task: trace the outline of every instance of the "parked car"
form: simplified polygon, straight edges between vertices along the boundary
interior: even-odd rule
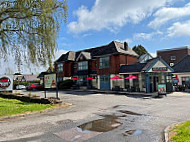
[[[43,86],[39,84],[32,84],[26,87],[26,89],[27,91],[32,90],[43,90]]]
[[[26,89],[26,86],[22,85],[17,85],[16,88],[16,90],[21,90]]]

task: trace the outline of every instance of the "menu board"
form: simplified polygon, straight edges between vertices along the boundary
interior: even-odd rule
[[[44,78],[44,87],[47,88],[56,88],[56,74],[47,74],[49,75],[45,75]]]

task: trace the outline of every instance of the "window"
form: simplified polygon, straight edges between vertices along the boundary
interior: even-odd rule
[[[176,60],[176,56],[171,56],[171,60]]]
[[[57,67],[57,71],[59,72],[63,72],[63,63],[59,63]]]
[[[58,80],[56,81],[61,82],[63,81],[63,77],[58,77]]]
[[[101,69],[105,68],[109,68],[109,57],[103,57],[105,58],[100,58],[99,61],[99,68]]]
[[[170,66],[173,67],[174,65],[174,63],[170,63]]]
[[[82,62],[78,62],[78,70],[88,70],[88,61],[84,61]]]

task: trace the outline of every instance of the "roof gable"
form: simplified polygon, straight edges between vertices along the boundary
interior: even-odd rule
[[[157,72],[161,71],[168,72],[173,72],[174,71],[163,59],[159,57],[160,58],[156,58],[147,63],[147,64],[146,68],[143,68],[144,72]]]

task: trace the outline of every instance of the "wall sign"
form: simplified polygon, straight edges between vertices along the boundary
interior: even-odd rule
[[[44,87],[47,88],[56,88],[56,82],[57,84],[56,79],[56,74],[47,74],[49,75],[45,75],[44,78]]]
[[[168,71],[168,68],[166,67],[156,67],[152,68],[152,71]]]
[[[13,76],[11,75],[0,75],[0,91],[12,91],[13,89]]]

